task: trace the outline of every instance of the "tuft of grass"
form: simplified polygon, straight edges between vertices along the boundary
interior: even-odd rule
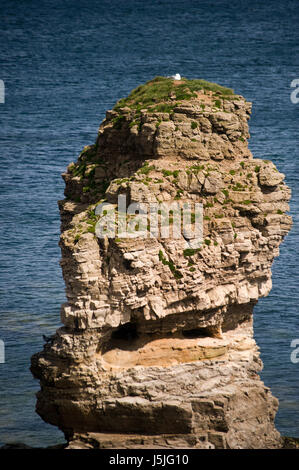
[[[150,166],[148,162],[145,162],[143,166],[144,167],[141,167],[138,171],[139,175],[140,174],[148,175],[150,171],[151,171],[155,170],[155,166],[153,165]]]
[[[190,248],[183,250],[183,254],[185,258],[188,257],[192,256],[199,252],[200,250],[200,248],[194,249]]]
[[[177,178],[179,174],[179,171],[181,170],[175,170],[173,171],[164,169],[163,168],[162,173],[164,177],[170,176],[174,176],[172,177]]]
[[[152,108],[151,109],[152,112],[156,112],[167,113],[171,114],[173,112],[174,106],[173,104],[162,103]]]
[[[95,225],[91,226],[87,229],[87,232],[95,234]]]
[[[232,190],[235,191],[244,191],[244,188],[242,184],[238,182],[237,182],[235,186],[232,187]]]
[[[180,199],[183,192],[184,191],[180,189],[178,190],[177,191],[176,195],[174,199],[176,200]]]
[[[191,172],[195,174],[199,174],[197,173],[205,168],[204,165],[194,165],[190,167],[188,171],[187,169],[187,174],[191,174],[189,173]]]
[[[198,123],[196,121],[192,121],[191,123],[191,127],[192,129],[196,129],[198,127]]]

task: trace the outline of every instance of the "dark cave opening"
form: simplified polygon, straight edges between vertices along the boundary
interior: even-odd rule
[[[197,328],[188,330],[184,330],[182,331],[182,335],[186,338],[191,338],[189,339],[195,338],[199,338],[211,336],[210,329],[208,328],[200,327],[202,328]]]
[[[134,340],[138,338],[137,328],[136,323],[130,322],[120,325],[117,329],[112,332],[111,336],[111,340],[123,340],[130,341]]]

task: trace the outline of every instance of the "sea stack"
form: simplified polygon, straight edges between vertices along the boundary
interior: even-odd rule
[[[41,388],[37,395],[37,413],[47,422],[57,426],[64,432],[70,448],[276,448],[281,446],[281,438],[273,423],[279,402],[259,378],[262,365],[253,335],[253,309],[259,298],[267,295],[271,289],[271,264],[279,252],[279,246],[291,226],[291,217],[287,215],[290,190],[284,182],[284,176],[266,156],[254,159],[248,147],[248,122],[252,105],[230,89],[205,81],[158,77],[137,88],[108,111],[99,131],[95,144],[84,148],[76,163],[71,163],[63,175],[66,186],[65,199],[59,202],[61,218],[61,264],[66,287],[67,303],[61,307],[62,326],[41,352],[32,356],[32,374],[40,380]],[[115,209],[113,223],[117,226],[120,212],[118,207],[119,195],[129,204],[160,205],[158,221],[162,225],[163,207],[175,203],[182,209],[185,203],[203,205],[203,236],[200,245],[190,237],[174,238],[171,229],[168,238],[153,230],[150,220],[138,237],[115,235],[98,236],[97,226],[107,212],[96,209],[102,204]],[[170,211],[170,229],[178,227],[174,213]],[[125,214],[126,225],[135,216]]]

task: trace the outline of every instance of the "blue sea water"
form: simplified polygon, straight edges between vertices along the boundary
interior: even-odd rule
[[[281,248],[281,255],[273,264],[273,289],[268,297],[260,300],[254,311],[255,334],[264,364],[263,379],[281,401],[275,424],[283,435],[299,436],[299,363],[293,364],[290,359],[292,339],[299,338],[298,294],[298,210],[299,206],[298,145],[299,105],[290,102],[291,81],[299,77],[299,12],[297,0],[274,1],[244,0],[118,0],[86,1],[30,0],[24,1],[1,2],[0,61],[0,78],[5,84],[5,103],[0,105],[0,216],[1,230],[0,245],[0,339],[5,340],[6,362],[0,365],[0,444],[18,441],[35,446],[45,446],[65,441],[62,432],[43,422],[35,412],[35,394],[39,387],[29,371],[31,355],[43,348],[42,334],[50,335],[60,326],[59,309],[65,299],[64,286],[59,264],[60,252],[58,246],[60,224],[57,200],[63,198],[64,185],[59,175],[70,162],[76,159],[84,145],[93,143],[106,110],[133,88],[157,75],[180,74],[189,78],[203,78],[233,88],[253,103],[250,148],[256,157],[272,160],[286,176],[286,182],[292,189],[291,213],[294,218],[294,226]]]

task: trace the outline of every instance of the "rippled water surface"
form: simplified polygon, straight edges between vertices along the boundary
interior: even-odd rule
[[[290,102],[290,82],[299,76],[298,32],[299,14],[297,1],[189,0],[154,0],[147,2],[142,0],[62,1],[12,0],[1,6],[0,59],[0,79],[5,80],[6,102],[0,105],[0,220],[1,224],[0,277],[0,337],[6,344],[6,364],[0,364],[0,444],[13,441],[22,441],[29,445],[44,446],[64,441],[63,435],[53,427],[44,423],[35,412],[35,394],[39,387],[29,372],[30,356],[43,347],[42,334],[50,335],[60,325],[59,314],[60,305],[64,300],[64,286],[59,265],[59,218],[57,200],[63,198],[63,184],[60,175],[68,163],[76,159],[84,145],[94,142],[98,128],[106,110],[133,88],[157,75],[169,75],[178,72],[189,78],[203,78],[231,87],[254,103],[250,124],[251,136],[250,147],[256,157],[273,160],[280,170],[286,174],[286,181],[293,191],[291,210],[294,220],[294,226],[281,248],[281,255],[273,265],[273,288],[269,296],[259,302],[255,309],[255,336],[260,347],[264,364],[263,379],[280,401],[280,408],[275,422],[282,434],[299,436],[299,365],[290,361],[290,340],[299,337],[298,302],[298,168],[298,106]]]

